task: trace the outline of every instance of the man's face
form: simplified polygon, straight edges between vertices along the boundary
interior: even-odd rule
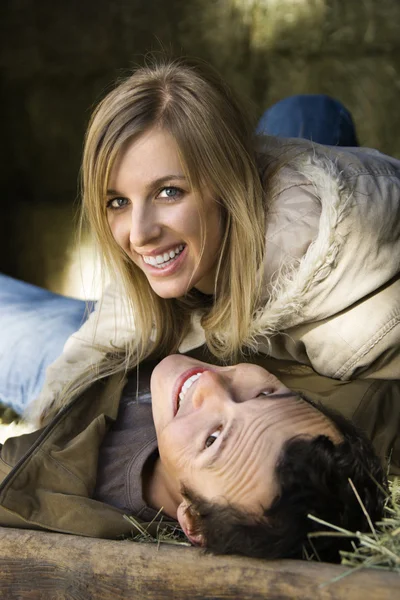
[[[263,509],[268,507],[279,491],[275,475],[275,470],[280,453],[286,441],[298,435],[315,436],[324,434],[339,442],[339,435],[331,422],[319,411],[287,388],[273,375],[259,366],[248,364],[241,364],[229,367],[218,367],[181,355],[172,355],[160,362],[153,372],[151,383],[153,414],[159,447],[160,459],[169,476],[209,501],[234,504],[249,512],[260,515]]]

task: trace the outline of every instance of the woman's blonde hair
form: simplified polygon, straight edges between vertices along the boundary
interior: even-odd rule
[[[134,316],[136,332],[135,339],[123,352],[125,367],[133,367],[152,353],[161,356],[176,352],[189,327],[191,314],[195,308],[203,309],[202,322],[209,350],[220,360],[234,360],[251,342],[251,321],[260,296],[260,271],[264,249],[265,223],[265,202],[254,150],[254,125],[229,88],[207,64],[183,60],[152,59],[151,63],[138,69],[105,97],[95,110],[87,130],[82,169],[84,218],[89,222],[106,269],[122,286],[130,314]],[[154,127],[161,127],[175,139],[184,171],[192,188],[200,192],[206,186],[221,207],[224,232],[218,259],[214,297],[207,303],[193,290],[183,298],[163,299],[155,294],[142,271],[134,264],[114,240],[107,221],[106,204],[106,190],[113,163],[127,140],[133,141]],[[204,216],[200,205],[200,226],[204,229]]]

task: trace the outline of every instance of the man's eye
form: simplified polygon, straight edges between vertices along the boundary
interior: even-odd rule
[[[216,440],[220,434],[221,432],[220,430],[216,430],[216,431],[207,437],[205,443],[205,447],[207,447],[207,448],[213,444]]]
[[[125,207],[128,203],[128,198],[118,197],[117,198],[113,198],[108,201],[106,206],[108,207],[106,208],[113,210],[117,210]]]
[[[256,398],[260,398],[272,396],[271,395],[276,391],[271,389],[265,389],[267,390],[263,390],[257,394]]]
[[[181,198],[184,192],[180,188],[173,186],[169,186],[161,189],[157,196],[157,198],[165,198],[169,199],[174,200]]]

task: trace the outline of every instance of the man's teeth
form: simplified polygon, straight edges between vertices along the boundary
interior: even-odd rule
[[[185,380],[184,384],[182,386],[180,394],[179,392],[178,409],[179,409],[182,402],[185,397],[186,393],[196,380],[200,377],[202,373],[198,373],[194,375]]]
[[[159,268],[163,268],[166,264],[172,261],[175,257],[181,253],[184,248],[183,243],[174,249],[159,255],[155,256],[143,256],[144,262],[151,265]]]

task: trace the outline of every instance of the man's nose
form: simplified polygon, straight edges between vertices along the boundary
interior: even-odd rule
[[[161,227],[158,221],[156,212],[150,207],[138,209],[132,206],[129,237],[130,245],[135,249],[143,247],[150,242],[160,236],[161,231]]]
[[[195,409],[199,408],[203,406],[214,410],[231,402],[231,397],[229,387],[227,382],[221,374],[215,371],[204,371],[195,384],[192,397],[192,404]]]

